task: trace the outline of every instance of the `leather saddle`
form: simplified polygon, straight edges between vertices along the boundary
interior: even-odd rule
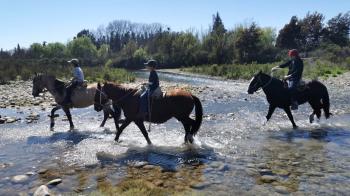
[[[302,92],[306,90],[308,87],[307,88],[307,83],[305,81],[301,80],[297,86],[297,90],[298,92]],[[283,82],[284,82],[284,87],[287,88],[288,88],[288,83],[285,79]]]

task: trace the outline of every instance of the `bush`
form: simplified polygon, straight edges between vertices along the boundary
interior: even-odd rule
[[[180,70],[194,73],[203,74],[213,76],[218,76],[223,77],[229,79],[249,79],[260,70],[267,74],[271,74],[271,68],[275,66],[280,64],[282,62],[278,62],[274,63],[260,64],[255,63],[247,64],[237,64],[215,65],[217,64],[212,65],[196,66],[188,68],[183,68]],[[304,60],[304,68],[303,77],[309,79],[318,79],[319,77],[323,77],[336,76],[345,72],[349,70],[350,67],[332,63],[328,61],[323,61],[319,60],[315,61]],[[274,73],[274,77],[280,78],[287,74],[287,69],[283,69]]]

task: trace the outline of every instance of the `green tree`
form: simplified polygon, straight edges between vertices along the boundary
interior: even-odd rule
[[[345,46],[349,44],[350,21],[350,12],[348,12],[344,14],[341,13],[336,16],[332,18],[327,22],[327,26],[323,31],[324,41],[326,42],[330,42],[336,44],[340,46]]]
[[[85,59],[90,60],[95,59],[97,56],[97,51],[96,47],[92,42],[90,38],[85,36],[83,36],[74,39],[67,44],[67,51],[68,55],[73,57]]]
[[[238,27],[235,31],[234,40],[236,58],[239,63],[250,63],[258,60],[258,53],[260,49],[259,46],[261,33],[261,29],[255,24],[257,23],[253,23],[248,27],[242,27],[244,26]]]
[[[232,60],[229,57],[229,45],[227,31],[225,28],[220,16],[218,12],[216,15],[213,15],[213,26],[209,34],[204,37],[203,48],[208,54],[208,62],[212,64],[219,64],[228,63]]]
[[[299,49],[300,43],[299,45],[299,41],[301,38],[301,27],[298,22],[298,18],[295,16],[293,16],[288,24],[285,25],[279,32],[276,42],[276,46],[280,48],[289,49],[290,49],[294,48]]]
[[[66,46],[64,44],[57,42],[53,43],[49,43],[43,48],[45,48],[47,52],[46,53],[46,57],[53,58],[64,58],[66,53]]]
[[[309,51],[315,49],[320,43],[322,34],[323,26],[324,15],[320,13],[316,12],[312,13],[307,13],[307,14],[303,19],[299,21],[300,29],[301,29],[300,34],[300,38],[298,42],[300,44],[299,48],[303,49],[305,51]]]
[[[216,15],[213,15],[213,25],[211,34],[212,33],[217,34],[217,35],[221,35],[225,34],[227,30],[225,28],[221,18],[218,12],[217,11]]]
[[[47,51],[43,45],[39,43],[35,43],[31,44],[28,51],[28,55],[32,58],[42,58],[47,55]]]
[[[98,58],[102,59],[100,60],[105,60],[107,59],[109,55],[109,51],[110,49],[108,44],[102,44],[98,50],[97,52]]]

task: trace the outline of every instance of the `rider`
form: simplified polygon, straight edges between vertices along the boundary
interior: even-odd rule
[[[297,89],[299,83],[300,83],[302,76],[303,70],[303,66],[304,68],[303,62],[299,55],[297,49],[293,49],[288,51],[288,55],[291,59],[285,63],[280,65],[273,68],[272,69],[273,72],[275,69],[288,67],[289,68],[288,75],[284,76],[284,80],[288,80],[288,87],[291,97],[291,103],[292,101],[291,108],[293,110],[297,110],[298,108],[298,103],[296,99]]]
[[[149,111],[148,110],[148,98],[151,97],[152,93],[159,87],[159,80],[158,75],[155,69],[157,65],[157,61],[152,59],[150,60],[149,60],[145,63],[144,64],[149,71],[150,71],[149,80],[147,84],[147,88],[146,91],[141,94],[140,101],[140,107],[139,109],[140,113],[140,117],[143,118],[146,116]]]
[[[68,63],[74,66],[73,74],[73,78],[70,85],[66,88],[66,95],[64,100],[62,104],[65,105],[71,104],[71,94],[75,87],[76,87],[83,84],[84,82],[84,75],[82,70],[80,67],[79,60],[75,58],[70,60],[69,59]]]

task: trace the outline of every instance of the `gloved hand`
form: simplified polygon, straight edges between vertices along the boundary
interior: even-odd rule
[[[285,76],[283,78],[284,80],[288,80],[290,77],[290,75]]]
[[[272,72],[277,70],[280,69],[278,66],[276,66],[272,68],[271,71]]]

